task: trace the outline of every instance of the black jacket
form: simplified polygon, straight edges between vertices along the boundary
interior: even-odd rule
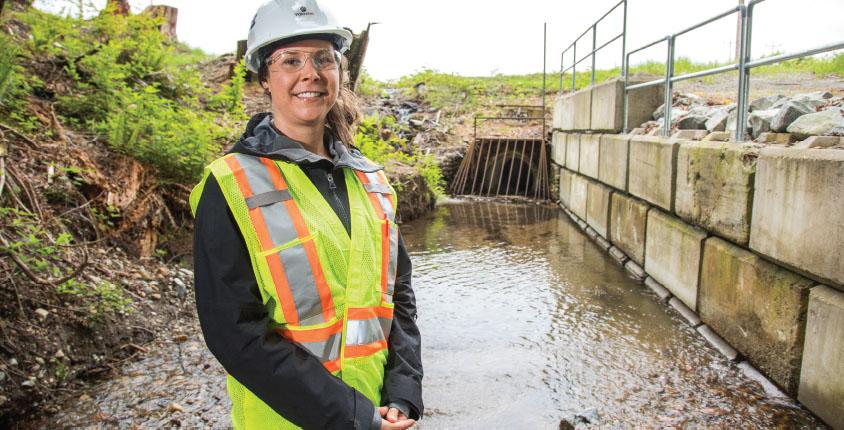
[[[268,329],[269,316],[262,302],[245,243],[217,182],[211,174],[207,180],[196,212],[194,246],[195,289],[197,310],[202,331],[208,347],[227,372],[281,415],[305,429],[369,429],[380,423],[371,401],[326,370],[317,358]],[[341,168],[353,166],[366,170],[375,167],[355,149],[350,150],[327,136],[326,143],[334,162],[307,151],[298,143],[282,135],[273,127],[269,114],[259,114],[251,119],[243,136],[231,151],[297,162],[334,210],[349,232],[351,226],[347,191]],[[411,263],[400,235],[394,297],[395,311],[389,339],[389,352],[382,393],[382,405],[393,405],[405,410],[410,418],[418,419],[423,412],[421,389],[422,372],[420,334],[417,327],[415,297],[411,285]]]

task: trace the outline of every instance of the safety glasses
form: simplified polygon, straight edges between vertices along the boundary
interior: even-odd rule
[[[341,60],[341,55],[338,51],[330,49],[322,49],[312,52],[308,52],[290,49],[279,51],[265,61],[267,66],[287,73],[297,72],[303,69],[309,57],[314,68],[320,71],[336,69],[339,65]]]

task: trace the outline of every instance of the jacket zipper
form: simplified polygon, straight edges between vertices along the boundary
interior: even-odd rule
[[[326,177],[331,191],[332,197],[337,205],[340,209],[342,218],[341,217],[341,222],[345,220],[347,215],[346,213],[346,209],[339,197],[336,191],[337,189],[334,178],[332,172],[326,172]],[[349,218],[349,224],[351,221]]]

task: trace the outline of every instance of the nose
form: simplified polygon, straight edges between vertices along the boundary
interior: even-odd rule
[[[318,80],[321,78],[319,72],[313,63],[313,58],[308,58],[305,63],[301,71],[301,75],[304,80]]]

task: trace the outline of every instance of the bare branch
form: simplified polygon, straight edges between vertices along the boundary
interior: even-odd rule
[[[30,280],[38,284],[57,286],[77,277],[85,268],[88,264],[88,254],[87,249],[83,248],[83,262],[78,266],[74,270],[71,274],[57,280],[51,279],[44,279],[35,274],[20,258],[10,247],[9,243],[4,236],[0,233],[0,243],[6,248],[5,251],[12,259]]]

